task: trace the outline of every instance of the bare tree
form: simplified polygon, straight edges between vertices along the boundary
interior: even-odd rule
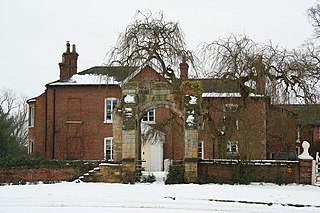
[[[316,94],[312,87],[319,78],[319,73],[317,69],[309,69],[309,64],[305,63],[310,61],[302,61],[307,59],[302,53],[296,50],[290,51],[271,44],[260,44],[255,42],[245,35],[236,36],[232,35],[226,39],[220,39],[209,44],[205,44],[201,51],[202,61],[206,62],[204,69],[210,71],[206,76],[234,81],[238,83],[240,93],[242,98],[246,99],[254,88],[258,93],[270,95],[274,102],[290,102],[289,97],[293,96],[295,101],[299,99],[307,103],[312,103],[316,102]],[[267,85],[266,90],[264,90],[264,85]]]
[[[12,154],[16,154],[20,152],[26,150],[27,140],[27,118],[28,112],[26,102],[26,98],[21,98],[17,97],[13,91],[9,90],[2,90],[0,97],[0,126],[1,138],[0,142],[2,147],[1,156],[4,156],[10,153]]]
[[[183,57],[187,58],[192,65],[194,61],[194,57],[192,53],[187,50],[184,35],[177,22],[169,21],[165,19],[162,12],[155,14],[153,14],[149,11],[145,13],[138,11],[133,22],[126,28],[125,32],[120,34],[116,45],[111,51],[107,53],[108,64],[118,64],[126,66],[143,66],[152,63],[159,67],[162,75],[169,78],[176,88],[176,76],[179,71],[177,68]]]
[[[319,38],[320,36],[320,5],[318,4],[316,4],[316,5],[312,7],[307,10],[307,15],[312,26],[313,26],[314,30],[314,36],[315,38]]]

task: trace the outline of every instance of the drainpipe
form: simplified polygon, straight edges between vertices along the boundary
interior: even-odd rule
[[[47,125],[48,119],[47,120],[48,114],[48,105],[47,107],[48,102],[47,99],[48,101],[48,92],[47,94],[48,90],[47,86],[46,84],[45,97],[45,134],[44,149],[44,157],[47,158],[47,131],[48,133],[47,128],[48,130],[47,126],[49,125]]]
[[[55,157],[55,139],[56,129],[55,122],[56,106],[56,89],[53,89],[53,120],[52,122],[54,123],[52,124],[53,126],[52,144],[52,159],[56,158]]]

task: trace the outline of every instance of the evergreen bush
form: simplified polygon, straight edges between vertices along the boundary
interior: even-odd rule
[[[181,184],[185,183],[184,176],[184,169],[182,165],[171,165],[169,168],[169,172],[166,179],[165,184]]]

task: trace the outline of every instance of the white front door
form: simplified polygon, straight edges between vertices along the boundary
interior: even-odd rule
[[[163,143],[157,143],[151,144],[153,143],[144,143],[146,144],[142,145],[142,159],[143,161],[142,166],[146,172],[147,171],[150,172],[163,171]]]

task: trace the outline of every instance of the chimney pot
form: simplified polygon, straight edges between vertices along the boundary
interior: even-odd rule
[[[76,53],[76,45],[74,43],[72,46],[72,53]]]
[[[70,53],[70,45],[69,41],[67,41],[66,46],[66,53]]]
[[[188,79],[188,69],[189,65],[186,63],[187,59],[185,55],[183,55],[182,58],[182,63],[180,63],[180,78],[181,80],[185,80]]]

